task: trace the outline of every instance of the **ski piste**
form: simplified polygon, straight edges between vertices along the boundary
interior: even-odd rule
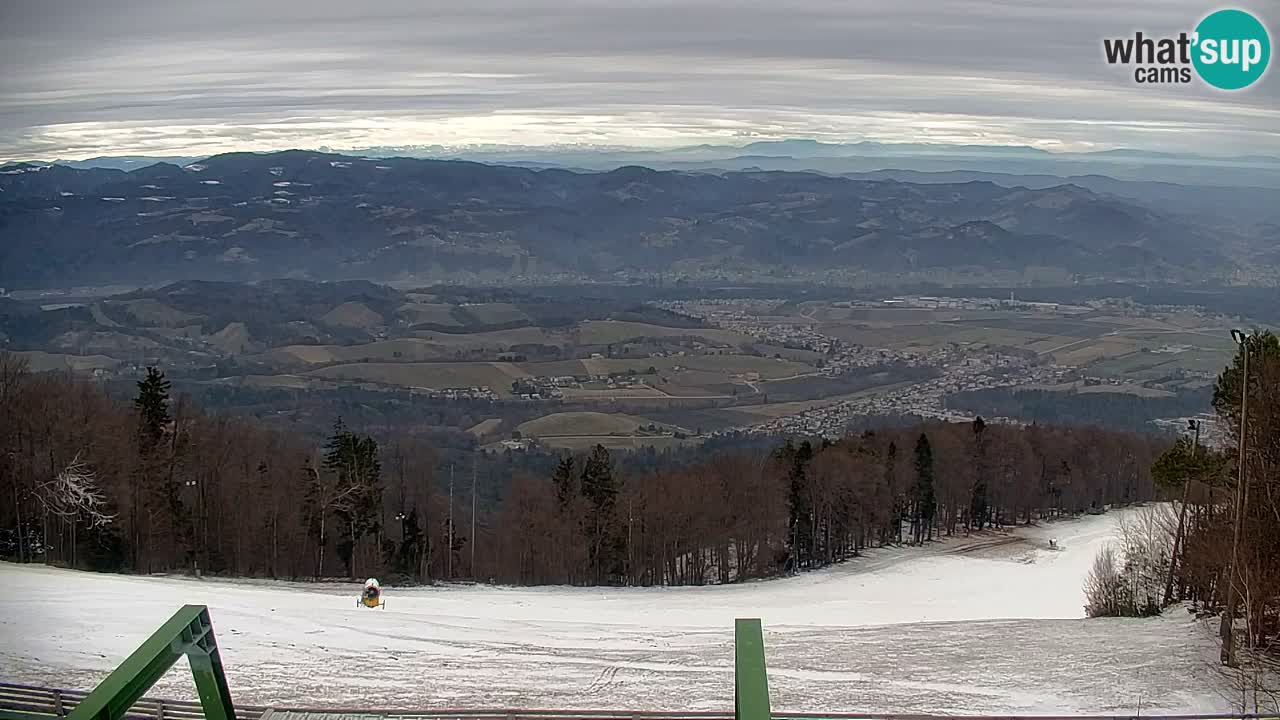
[[[1132,714],[1195,713],[1227,712],[1233,707],[1209,673],[1217,653],[1214,638],[1193,615],[1176,609],[1150,619],[1084,620],[1082,581],[1100,547],[1113,540],[1125,510],[1002,533],[952,538],[918,547],[875,549],[836,567],[772,581],[705,587],[509,587],[445,583],[429,586],[391,586],[378,577],[386,608],[353,607],[364,582],[301,582],[108,575],[0,562],[0,582],[5,598],[39,598],[39,602],[0,602],[0,628],[23,628],[0,643],[0,678],[7,682],[88,690],[147,638],[157,622],[188,602],[209,606],[234,698],[245,705],[288,707],[524,707],[719,712],[728,710],[734,619],[759,616],[764,627],[773,710],[994,714]],[[155,684],[153,698],[193,699],[190,679],[172,671]]]

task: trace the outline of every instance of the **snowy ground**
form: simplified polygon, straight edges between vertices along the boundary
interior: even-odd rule
[[[881,550],[832,569],[783,580],[706,588],[626,589],[449,587],[387,590],[385,610],[355,608],[359,584],[326,586],[110,576],[0,563],[0,679],[66,687],[91,688],[182,603],[209,604],[234,696],[244,703],[399,707],[484,706],[730,710],[732,706],[732,625],[735,617],[762,617],[775,709],[998,714],[1229,711],[1214,665],[1210,630],[1181,611],[1147,620],[1084,620],[1081,584],[1097,549],[1111,537],[1118,518],[1113,514],[1021,530],[1017,539],[990,535],[944,541],[925,548]],[[185,667],[163,679],[153,696],[193,697]],[[1048,538],[1057,538],[1061,551],[1048,550]]]

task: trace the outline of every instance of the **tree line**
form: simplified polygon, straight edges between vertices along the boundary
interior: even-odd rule
[[[1068,391],[1000,387],[951,393],[943,399],[946,407],[964,412],[1025,419],[1043,423],[1075,425],[1095,425],[1120,430],[1149,431],[1152,419],[1194,415],[1204,410],[1212,399],[1208,390],[1183,391],[1176,395],[1161,397],[1147,397],[1121,391],[1084,393]]]
[[[1149,468],[1166,443],[1151,436],[1087,428],[932,422],[868,431],[833,441],[796,439],[770,451],[745,448],[708,453],[682,466],[627,463],[600,446],[585,454],[562,456],[548,475],[515,471],[495,503],[479,503],[465,464],[441,478],[437,448],[418,437],[384,433],[375,438],[336,421],[325,444],[242,417],[204,412],[185,396],[174,397],[162,371],[150,367],[138,382],[132,403],[111,398],[97,383],[65,374],[28,372],[17,356],[0,354],[0,485],[11,500],[0,504],[0,554],[11,559],[109,571],[205,573],[286,578],[378,576],[397,581],[468,579],[516,584],[655,585],[723,583],[775,576],[840,562],[872,546],[907,543],[1151,499],[1157,491]]]
[[[724,583],[770,577],[844,561],[867,548],[900,543],[923,543],[940,536],[1015,525],[1153,498],[1156,490],[1149,468],[1166,444],[1157,437],[1081,428],[990,426],[979,418],[970,423],[935,423],[852,435],[836,441],[788,441],[771,453],[728,452],[682,468],[633,477],[621,473],[601,446],[584,456],[565,456],[550,478],[518,477],[498,512],[499,548],[492,570],[497,581],[524,584],[670,585]]]
[[[1245,350],[1243,346],[1215,381],[1212,398],[1217,422],[1227,430],[1228,441],[1224,447],[1204,447],[1193,427],[1153,463],[1153,476],[1165,494],[1177,501],[1160,521],[1144,521],[1108,559],[1100,557],[1087,587],[1092,615],[1153,615],[1172,604],[1188,601],[1202,614],[1219,616],[1223,663],[1235,665],[1242,655],[1256,667],[1267,666],[1280,671],[1280,403],[1280,339],[1271,332],[1255,332],[1244,342],[1248,349],[1247,393],[1245,378]]]

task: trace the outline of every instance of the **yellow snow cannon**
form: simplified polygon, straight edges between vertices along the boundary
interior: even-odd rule
[[[362,606],[372,608],[385,607],[385,602],[382,598],[382,591],[376,579],[371,578],[366,581],[362,594],[357,602],[357,607]]]

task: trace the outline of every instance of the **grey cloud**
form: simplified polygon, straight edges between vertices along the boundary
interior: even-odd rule
[[[801,3],[753,3],[725,0],[614,3],[543,0],[461,3],[220,0],[212,3],[21,0],[0,6],[0,108],[0,157],[191,149],[192,126],[202,149],[264,143],[342,147],[422,135],[416,141],[490,142],[503,136],[502,119],[512,117],[507,142],[584,141],[624,145],[733,137],[799,135],[822,137],[1147,147],[1228,153],[1280,152],[1280,83],[1273,72],[1248,92],[1227,94],[1196,86],[1139,87],[1128,71],[1102,63],[1102,37],[1185,31],[1209,8],[1191,0],[1050,2],[1046,0],[818,0]],[[1245,5],[1274,26],[1266,9]]]

